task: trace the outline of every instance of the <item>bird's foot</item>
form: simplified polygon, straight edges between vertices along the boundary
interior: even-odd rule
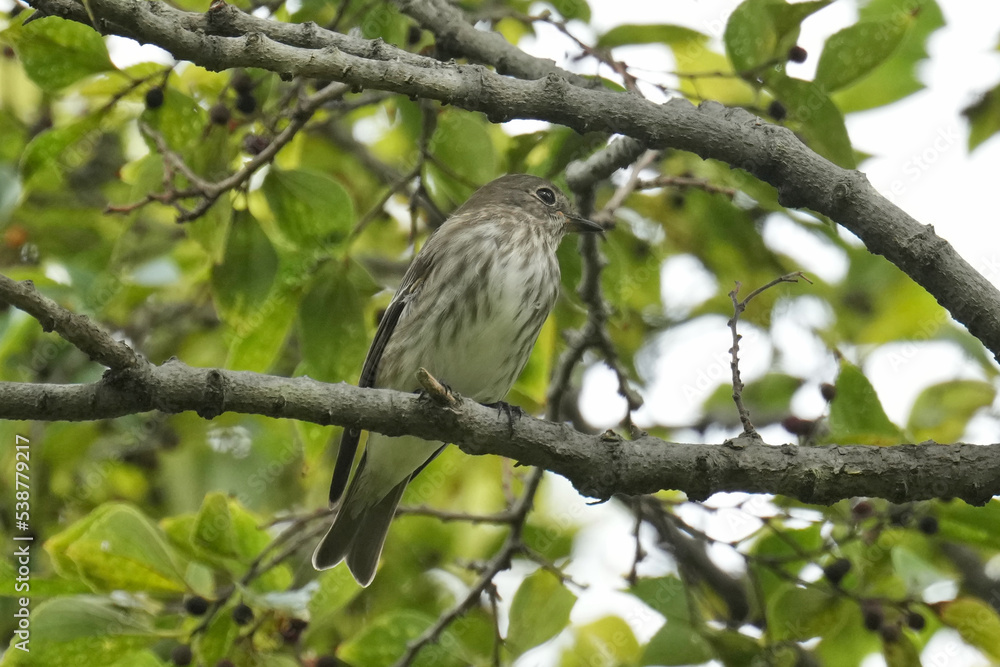
[[[502,414],[507,417],[509,429],[509,436],[513,435],[514,420],[518,420],[526,414],[522,408],[510,404],[503,401],[496,401],[498,402],[483,405],[486,407],[498,410],[498,418]]]

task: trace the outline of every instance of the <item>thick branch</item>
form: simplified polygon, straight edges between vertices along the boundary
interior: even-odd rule
[[[569,479],[582,494],[605,499],[616,493],[644,494],[670,488],[684,491],[694,500],[722,491],[764,492],[784,495],[811,503],[826,504],[854,496],[876,496],[899,502],[951,496],[979,505],[1000,492],[1000,445],[902,445],[890,447],[847,446],[807,447],[791,445],[772,446],[741,439],[718,445],[670,443],[648,435],[633,441],[583,434],[564,424],[525,417],[512,421],[496,410],[465,400],[452,409],[416,395],[381,389],[363,389],[347,384],[328,385],[305,377],[285,378],[245,372],[190,367],[176,360],[146,369],[108,373],[101,381],[84,385],[0,384],[0,419],[63,421],[107,419],[152,410],[174,413],[192,410],[205,417],[232,412],[367,429],[393,436],[406,434],[454,443],[470,454],[497,454],[553,471]]]
[[[658,105],[633,95],[576,86],[555,73],[534,81],[506,77],[479,66],[445,64],[401,51],[379,41],[367,42],[326,33],[314,26],[289,27],[241,15],[237,10],[217,2],[207,15],[182,12],[159,2],[144,3],[133,0],[92,0],[85,6],[70,0],[34,0],[33,4],[44,11],[92,25],[89,10],[102,30],[159,45],[175,56],[214,70],[253,66],[288,75],[305,76],[442,101],[471,111],[483,111],[494,123],[520,117],[556,122],[582,132],[599,131],[628,135],[651,148],[676,148],[728,163],[776,186],[782,205],[811,209],[828,216],[862,238],[869,250],[886,257],[926,289],[995,354],[1000,358],[1000,292],[927,225],[922,225],[876,192],[860,172],[840,168],[805,147],[789,129],[768,124],[743,109],[729,109],[717,103],[704,103],[697,109],[682,99]],[[307,48],[290,44],[338,44],[334,47]],[[240,37],[221,37],[239,32],[237,27],[252,31]]]

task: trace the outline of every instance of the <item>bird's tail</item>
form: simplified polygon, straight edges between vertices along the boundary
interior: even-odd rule
[[[409,476],[390,490],[388,494],[373,505],[362,506],[363,498],[354,492],[357,485],[352,485],[331,527],[319,544],[313,555],[313,566],[319,570],[334,567],[346,558],[348,567],[357,582],[367,587],[374,577],[390,524],[409,478]]]

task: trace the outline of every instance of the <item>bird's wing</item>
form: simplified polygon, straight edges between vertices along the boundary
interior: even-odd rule
[[[363,388],[373,387],[384,350],[406,306],[419,291],[423,283],[427,261],[419,254],[405,273],[400,286],[381,319],[363,365],[358,386]],[[331,504],[336,503],[342,495],[347,485],[362,431],[355,428],[346,428],[342,436],[331,484],[329,498]]]

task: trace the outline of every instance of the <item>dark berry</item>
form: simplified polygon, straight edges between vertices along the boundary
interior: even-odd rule
[[[184,608],[187,613],[193,616],[199,616],[205,613],[209,606],[209,601],[203,597],[199,596],[192,596],[184,600]]]
[[[936,517],[930,516],[922,516],[918,522],[918,529],[925,534],[929,535],[933,535],[937,533],[939,529],[939,523]]]
[[[244,137],[243,144],[244,151],[250,155],[257,155],[263,151],[270,143],[270,139],[261,135],[253,134],[249,134]]]
[[[839,585],[843,578],[851,570],[851,562],[845,558],[839,558],[829,565],[823,568],[824,575],[834,586]]]
[[[3,54],[3,58],[12,60],[16,58],[16,54],[12,47],[8,46],[9,45],[4,45],[2,49]]]
[[[873,515],[875,510],[873,504],[868,500],[862,500],[853,505],[852,512],[856,519],[864,519]]]
[[[789,49],[787,56],[788,60],[795,63],[803,63],[807,58],[807,51],[800,46],[796,45]]]
[[[772,100],[768,107],[768,114],[775,120],[780,122],[787,117],[787,110],[784,104],[777,100]]]
[[[280,633],[283,639],[286,643],[293,644],[298,641],[303,631],[309,623],[303,619],[295,618],[290,619],[281,626]]]
[[[234,622],[238,625],[245,625],[249,623],[253,620],[254,616],[253,610],[247,605],[242,602],[233,609],[232,616]]]
[[[410,47],[416,44],[420,41],[422,34],[422,30],[418,26],[414,25],[410,25],[408,29],[407,36],[407,43]]]
[[[257,102],[252,93],[240,93],[237,97],[235,105],[240,112],[247,115],[253,113],[257,107]]]
[[[179,667],[184,667],[190,664],[193,658],[193,653],[191,647],[187,645],[182,644],[175,646],[171,653],[171,659],[173,663]]]
[[[252,78],[244,70],[236,70],[231,77],[231,87],[239,94],[248,94],[253,90],[254,84]]]
[[[821,394],[825,401],[832,402],[836,396],[836,388],[833,384],[827,383],[822,383],[820,386],[820,390]]]
[[[147,91],[145,95],[145,102],[146,108],[151,110],[160,108],[164,101],[164,93],[162,88],[156,87],[158,88],[152,88]]]
[[[863,621],[865,628],[873,632],[881,629],[884,619],[884,613],[880,606],[868,605],[863,610]]]
[[[810,434],[813,430],[815,426],[815,422],[811,420],[806,420],[792,416],[788,416],[781,423],[786,430],[795,435],[804,436]]]
[[[913,611],[909,611],[907,615],[907,623],[910,628],[917,631],[924,629],[926,622],[925,618],[920,613]]]
[[[229,108],[224,104],[220,102],[212,106],[209,111],[210,120],[213,124],[220,125],[224,125],[229,122],[231,115]]]

